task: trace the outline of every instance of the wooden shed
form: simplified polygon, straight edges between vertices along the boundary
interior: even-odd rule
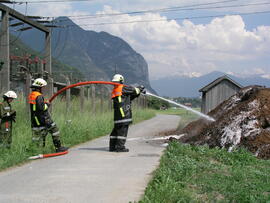
[[[201,89],[200,88],[199,92],[202,92],[202,100],[201,111],[206,114],[212,110],[221,103],[239,91],[242,87],[243,86],[239,84],[226,75],[223,76],[218,78],[212,82]]]

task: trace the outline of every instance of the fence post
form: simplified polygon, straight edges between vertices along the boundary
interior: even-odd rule
[[[95,89],[95,85],[94,83],[91,87],[92,91],[91,92],[91,97],[92,103],[91,101],[92,107],[92,112],[94,116],[96,113],[96,105],[95,98],[96,100],[95,95],[96,97]]]
[[[68,89],[66,91],[66,114],[68,114],[70,110],[71,102],[71,91],[72,90]],[[63,74],[59,74],[66,80],[66,86],[69,86],[71,83],[69,77]]]
[[[82,113],[84,110],[84,97],[85,99],[84,92],[84,88],[82,85],[80,88],[80,109]]]
[[[100,87],[100,112],[101,114],[105,112],[104,105],[104,94],[103,96],[104,91],[101,85]]]
[[[112,111],[113,106],[112,103],[111,95],[109,93],[109,96],[107,96],[108,100],[108,105],[109,111]]]
[[[28,102],[28,96],[30,93],[31,79],[31,75],[29,71],[26,71],[25,75],[26,74],[25,88],[25,92],[26,108],[26,112],[29,118],[30,118],[30,106]]]
[[[147,96],[145,94],[144,97],[144,108],[148,108]]]
[[[67,89],[69,90],[66,90],[66,112],[67,114],[70,110],[71,104],[71,89]],[[68,77],[66,77],[66,83],[68,87],[71,83]]]
[[[87,99],[89,102],[90,98],[90,87],[88,85],[87,90]]]

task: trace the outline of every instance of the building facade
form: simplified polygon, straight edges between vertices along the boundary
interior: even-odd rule
[[[212,82],[201,89],[200,88],[199,92],[202,92],[202,102],[201,111],[206,114],[212,110],[216,107],[221,103],[226,100],[230,97],[238,92],[242,87],[243,86],[239,84],[234,81],[226,75],[225,75],[221,77]]]

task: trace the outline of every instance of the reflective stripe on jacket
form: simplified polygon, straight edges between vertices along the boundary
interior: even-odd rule
[[[31,117],[32,127],[37,127],[46,126],[51,123],[52,123],[49,112],[48,111],[48,106],[44,100],[44,98],[41,92],[35,91],[34,91],[30,93],[28,97],[28,101],[30,105]]]
[[[114,109],[114,123],[117,125],[124,125],[132,123],[132,117],[131,102],[134,98],[138,97],[140,93],[137,89],[131,86],[128,86],[120,85],[116,87],[115,87],[112,92],[112,96]]]
[[[3,101],[3,103],[0,103],[0,128],[1,132],[2,130],[6,131],[10,131],[12,126],[12,121],[11,117],[9,117],[13,111],[10,104],[6,101]]]

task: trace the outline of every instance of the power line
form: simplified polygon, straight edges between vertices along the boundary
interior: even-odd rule
[[[70,15],[65,17],[79,18],[84,17],[94,18],[110,16],[116,16],[129,14],[130,15],[135,14],[150,13],[159,12],[163,12],[174,11],[174,9],[181,9],[194,7],[212,5],[226,3],[236,2],[241,0],[226,0],[224,1],[219,1],[211,2],[196,4],[186,5],[182,6],[178,6],[162,8],[146,10],[132,11],[123,12],[119,13],[114,13],[100,14],[90,15],[92,14],[86,15]],[[53,16],[56,17],[60,17],[58,16]],[[46,17],[49,18],[51,17]],[[64,21],[66,20],[61,20]],[[196,9],[195,7],[194,9]]]
[[[116,22],[106,23],[108,22],[102,23],[84,24],[78,25],[80,24],[72,25],[65,25],[60,28],[62,28],[78,26],[84,27],[93,26],[107,25],[120,24],[140,23],[153,22],[157,22],[175,20],[180,20],[197,19],[214,18],[218,17],[222,17],[230,15],[243,15],[241,16],[250,15],[263,14],[270,13],[270,10],[266,10],[268,11],[262,11],[243,13],[225,14],[216,15],[200,16],[183,17],[175,18],[164,19],[148,20],[144,20],[128,21]]]
[[[264,2],[260,3],[242,4],[237,5],[219,6],[212,7],[186,8],[176,9],[164,10],[161,12],[167,12],[184,11],[203,10],[215,9],[234,8],[246,7],[255,6],[270,5],[270,2]],[[75,20],[81,19],[96,18],[103,17],[116,16],[130,14],[128,15],[135,14],[139,14],[153,12],[150,10],[148,11],[142,11],[130,12],[120,13],[116,13],[94,15],[68,16],[65,17],[71,17],[77,19]],[[64,20],[59,20],[56,22],[61,22],[68,21],[68,19],[62,19]],[[157,12],[156,10],[155,12]]]
[[[10,3],[17,4],[29,3],[32,4],[47,3],[60,3],[67,2],[65,3],[74,2],[79,2],[96,1],[94,0],[43,0],[39,1],[10,1]]]

